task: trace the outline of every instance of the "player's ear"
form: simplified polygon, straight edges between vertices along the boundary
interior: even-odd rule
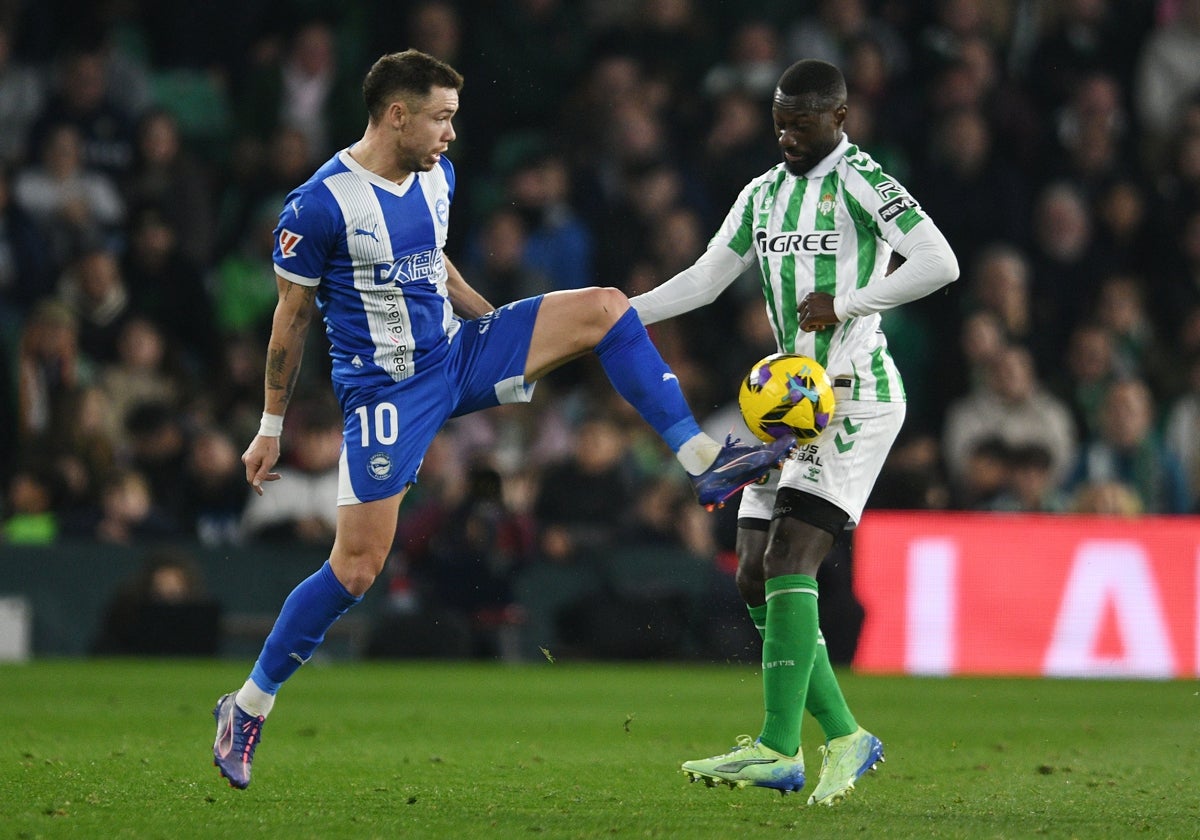
[[[408,117],[408,110],[406,102],[402,99],[397,99],[388,104],[385,114],[387,124],[394,129],[399,129],[403,127]]]

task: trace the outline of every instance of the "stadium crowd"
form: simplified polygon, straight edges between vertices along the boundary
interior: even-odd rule
[[[284,434],[283,479],[260,498],[248,492],[238,455],[259,426],[265,346],[275,299],[271,235],[286,194],[332,153],[360,136],[365,120],[358,82],[377,55],[414,46],[452,63],[467,77],[451,157],[459,175],[447,251],[487,299],[497,304],[546,291],[603,283],[637,295],[693,263],[745,182],[780,161],[769,122],[772,87],[784,67],[805,56],[839,64],[851,89],[846,134],[911,189],[954,245],[964,275],[943,293],[885,314],[885,330],[909,391],[909,419],[869,506],[1132,515],[1197,513],[1200,490],[1200,0],[750,0],[523,0],[395,3],[246,0],[185,4],[51,1],[0,3],[0,541],[41,545],[69,538],[135,545],[158,539],[215,545],[286,539],[318,546],[331,543],[340,430],[322,335],[314,330]],[[697,508],[673,459],[588,362],[575,362],[541,382],[532,406],[505,406],[454,421],[435,443],[401,512],[389,581],[397,611],[417,595],[492,627],[515,621],[534,576],[576,570],[574,587],[608,545],[643,546],[729,564],[736,504],[713,516]],[[774,349],[755,277],[742,278],[720,305],[650,329],[710,434],[720,437],[737,425],[736,386],[750,363]]]

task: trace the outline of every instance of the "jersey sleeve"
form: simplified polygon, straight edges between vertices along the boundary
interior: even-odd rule
[[[317,286],[326,272],[328,260],[339,236],[344,234],[343,226],[339,223],[340,213],[332,197],[322,195],[323,187],[308,184],[288,195],[275,230],[272,260],[279,275],[300,285]]]
[[[720,227],[709,243],[709,249],[721,244],[733,251],[743,261],[743,268],[747,267],[753,259],[753,206],[755,198],[764,187],[762,179],[756,179],[744,187],[734,202]]]
[[[919,224],[928,217],[904,186],[883,171],[873,159],[860,153],[850,157],[851,172],[859,176],[848,178],[846,187],[861,210],[868,218],[861,220],[869,223],[888,244],[894,248]]]

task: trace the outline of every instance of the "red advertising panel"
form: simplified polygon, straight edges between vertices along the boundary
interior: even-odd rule
[[[867,614],[853,665],[863,672],[1165,678],[1200,677],[1200,519],[1184,517],[1106,518],[1098,517],[868,512],[854,535],[854,586]]]

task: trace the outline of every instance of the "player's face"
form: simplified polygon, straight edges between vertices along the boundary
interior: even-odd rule
[[[802,176],[831,152],[841,139],[846,109],[845,105],[822,111],[803,110],[784,107],[776,104],[772,112],[774,127],[786,166],[792,174]]]
[[[434,87],[427,99],[416,103],[406,115],[398,140],[397,152],[403,169],[411,172],[432,170],[456,136],[451,120],[457,112],[459,103],[458,92],[453,88]]]

